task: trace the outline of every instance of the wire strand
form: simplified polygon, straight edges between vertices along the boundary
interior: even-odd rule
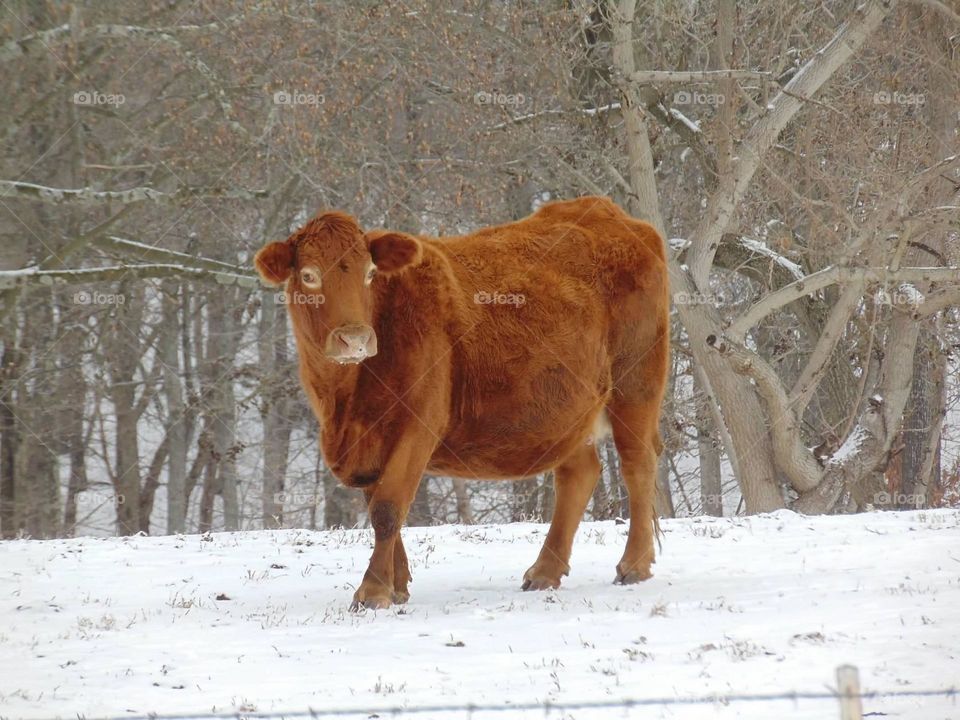
[[[702,696],[633,698],[572,702],[480,703],[409,706],[343,708],[280,711],[236,711],[217,713],[204,712],[190,713],[130,715],[94,717],[77,715],[84,720],[223,720],[231,719],[252,720],[275,718],[317,718],[355,716],[355,715],[389,717],[430,713],[462,713],[468,716],[474,712],[543,711],[546,715],[553,711],[629,708],[650,706],[720,704],[755,702],[815,700],[833,700],[849,697],[871,700],[893,698],[956,697],[960,692],[956,687],[941,689],[880,691],[845,694],[834,691],[800,691],[760,694],[721,694]]]

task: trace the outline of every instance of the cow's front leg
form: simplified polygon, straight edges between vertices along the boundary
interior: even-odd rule
[[[409,569],[409,565],[402,538],[402,530],[396,532],[393,555],[393,590],[392,601],[397,604],[405,604],[409,598],[408,584],[413,580]],[[373,489],[366,489],[364,493],[368,509],[368,516],[372,518],[371,510],[372,506]]]
[[[351,609],[356,610],[362,607],[377,609],[387,608],[392,604],[394,591],[394,555],[400,527],[407,508],[397,498],[375,497],[370,504],[370,521],[374,531],[375,541],[374,550],[361,583],[354,595]]]
[[[374,550],[360,586],[354,594],[352,609],[389,607],[394,601],[405,602],[409,595],[406,587],[410,578],[399,532],[407,514],[434,446],[432,433],[410,433],[398,443],[378,481],[367,493],[369,518],[374,531]]]

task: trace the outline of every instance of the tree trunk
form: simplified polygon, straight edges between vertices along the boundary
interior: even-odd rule
[[[717,310],[706,303],[677,305],[680,318],[687,331],[695,362],[700,365],[711,386],[708,390],[716,408],[715,419],[718,425],[725,424],[730,442],[727,449],[741,485],[748,513],[763,512],[785,507],[776,479],[769,437],[764,426],[755,419],[762,417],[759,403],[748,382],[739,377],[719,358],[709,352],[705,339],[722,326]],[[649,220],[662,234],[664,230],[656,189],[654,170],[646,127],[635,92],[627,80],[635,71],[634,46],[632,34],[636,0],[621,0],[618,9],[611,13],[614,66],[623,80],[620,89],[626,141],[630,163],[631,200],[628,205],[633,215]],[[692,276],[672,262],[669,269],[674,292],[697,298],[700,293]],[[738,457],[736,448],[744,448],[743,457]],[[719,227],[718,237],[726,227]]]
[[[324,506],[324,525],[326,529],[339,528],[352,528],[358,525],[358,516],[356,504],[357,493],[341,484],[327,468],[323,472]]]
[[[542,476],[538,478],[537,482],[541,485],[542,489],[540,495],[542,503],[537,514],[541,522],[548,522],[552,519],[555,509],[556,500],[555,481],[555,472],[549,471]]]
[[[605,463],[610,479],[611,496],[610,501],[610,515],[626,519],[629,515],[629,498],[623,483],[618,453],[612,438],[607,438],[604,443],[604,451]]]
[[[181,366],[179,350],[180,326],[177,298],[180,285],[174,281],[163,285],[163,326],[159,349],[163,365],[163,386],[167,409],[166,435],[168,443],[167,472],[167,520],[166,533],[171,534],[184,533],[186,529],[186,504],[187,438],[186,411],[180,370]]]
[[[263,293],[262,298],[258,351],[261,371],[262,393],[264,407],[261,413],[263,424],[263,462],[262,519],[264,528],[283,528],[283,511],[282,494],[284,490],[292,425],[287,416],[289,411],[283,374],[287,371],[285,312],[279,312],[272,293]]]
[[[203,482],[200,503],[198,529],[200,533],[206,533],[212,531],[216,496],[219,492],[217,466],[215,457],[212,453],[203,470]]]
[[[11,379],[17,375],[17,353],[15,347],[15,339],[16,335],[13,321],[9,319],[5,321],[7,332],[4,337],[4,348],[0,370],[0,536],[5,539],[16,538],[15,484],[16,472],[15,460],[19,443],[19,437],[16,419],[13,409],[16,399]]]
[[[116,496],[116,506],[118,530],[119,535],[132,535],[140,532],[140,493],[141,485],[138,430],[138,417],[131,375],[127,381],[116,381],[111,393],[115,407],[116,417],[114,484]]]
[[[241,331],[238,320],[238,308],[242,308],[242,301],[235,289],[225,288],[211,294],[208,304],[208,322],[207,381],[211,388],[210,408],[212,453],[215,463],[215,478],[207,475],[202,506],[203,523],[208,531],[212,526],[214,496],[220,494],[223,504],[224,530],[237,531],[240,526],[240,514],[236,467],[236,455],[239,451],[236,432],[237,414],[234,386],[234,364]]]
[[[718,440],[713,436],[713,426],[709,412],[699,400],[704,396],[702,388],[695,375],[694,380],[694,392],[696,405],[697,437],[700,475],[701,506],[703,515],[719,517],[723,516],[722,505],[722,486],[721,465]]]
[[[218,469],[219,478],[217,485],[223,501],[224,527],[225,531],[236,531],[240,529],[240,518],[239,491],[237,479],[236,454],[238,450],[236,436],[236,414],[231,379],[229,391],[222,394],[225,400],[224,408],[215,429],[215,442],[218,448],[223,450]]]
[[[753,387],[745,378],[739,377],[725,361],[708,349],[707,338],[713,333],[712,328],[721,328],[721,321],[715,309],[707,305],[681,305],[677,307],[682,321],[687,330],[694,361],[702,370],[701,380],[705,386],[704,401],[712,412],[715,426],[720,433],[740,486],[747,514],[766,512],[785,507],[773,461],[773,450],[763,411]],[[696,294],[691,284],[681,289],[690,297]]]
[[[475,523],[467,490],[466,481],[460,478],[453,478],[452,481],[456,504],[458,521],[462,524],[469,525]]]
[[[919,324],[906,312],[896,311],[887,330],[879,379],[853,429],[837,453],[843,461],[828,464],[819,485],[813,490],[803,494],[794,505],[797,510],[810,515],[831,511],[844,492],[849,490],[882,465],[903,422],[903,413],[910,394],[913,375],[913,359],[919,333]]]
[[[921,334],[914,359],[912,385],[904,422],[901,476],[902,480],[897,502],[899,509],[913,509],[925,507],[928,496],[928,489],[936,483],[931,476],[939,458],[940,438],[943,416],[944,385],[943,381],[944,357],[939,348],[939,341],[926,327]]]
[[[432,509],[431,511],[429,490],[432,479],[428,476],[424,476],[421,481],[414,499],[409,510],[406,522],[407,525],[412,527],[421,526],[429,526],[433,524]]]
[[[511,481],[511,487],[509,511],[509,522],[523,522],[528,520],[530,516],[529,508],[531,499],[531,495],[535,496],[537,488],[533,478]]]
[[[56,458],[38,437],[32,435],[25,435],[19,444],[16,462],[16,484],[15,489],[17,514],[16,525],[30,538],[45,538],[54,537],[59,534],[59,488]]]
[[[658,460],[656,479],[656,489],[654,501],[654,510],[657,516],[661,518],[671,518],[675,517],[675,509],[670,482],[670,466],[669,457],[664,451]]]
[[[150,525],[155,499],[156,491],[160,485],[160,479],[167,460],[169,448],[169,436],[165,436],[160,445],[156,450],[144,477],[140,495],[140,505],[139,510],[141,531],[148,534],[152,531]]]
[[[611,509],[610,495],[607,488],[607,478],[610,474],[606,465],[606,463],[602,463],[602,470],[594,491],[592,501],[592,516],[594,520],[605,520],[610,519]],[[602,445],[597,448],[599,452]]]
[[[112,480],[115,495],[118,535],[133,535],[140,531],[140,494],[141,484],[138,421],[140,415],[136,395],[136,379],[143,350],[140,346],[139,332],[143,324],[143,309],[142,292],[132,284],[122,284],[117,295],[124,297],[124,302],[116,304],[106,344],[107,362],[110,373],[109,395],[113,405],[116,419],[115,442],[115,457]]]

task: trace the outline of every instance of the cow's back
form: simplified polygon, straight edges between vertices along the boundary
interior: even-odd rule
[[[434,241],[435,247],[448,257],[465,292],[489,290],[494,286],[549,291],[554,285],[539,287],[533,281],[580,281],[606,301],[635,290],[645,277],[663,275],[665,264],[664,243],[653,227],[626,214],[608,198],[586,197],[574,200],[550,203],[531,216],[516,222],[486,228],[469,235],[444,238]]]

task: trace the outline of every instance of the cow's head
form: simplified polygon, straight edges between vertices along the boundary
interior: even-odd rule
[[[322,348],[327,359],[341,363],[357,363],[377,354],[377,339],[374,327],[374,304],[379,278],[396,274],[422,261],[422,245],[415,237],[402,233],[382,230],[364,233],[352,217],[337,211],[317,215],[284,242],[271,242],[255,255],[255,265],[262,278],[271,285],[285,285],[285,297],[292,320],[301,338],[316,348]]]

